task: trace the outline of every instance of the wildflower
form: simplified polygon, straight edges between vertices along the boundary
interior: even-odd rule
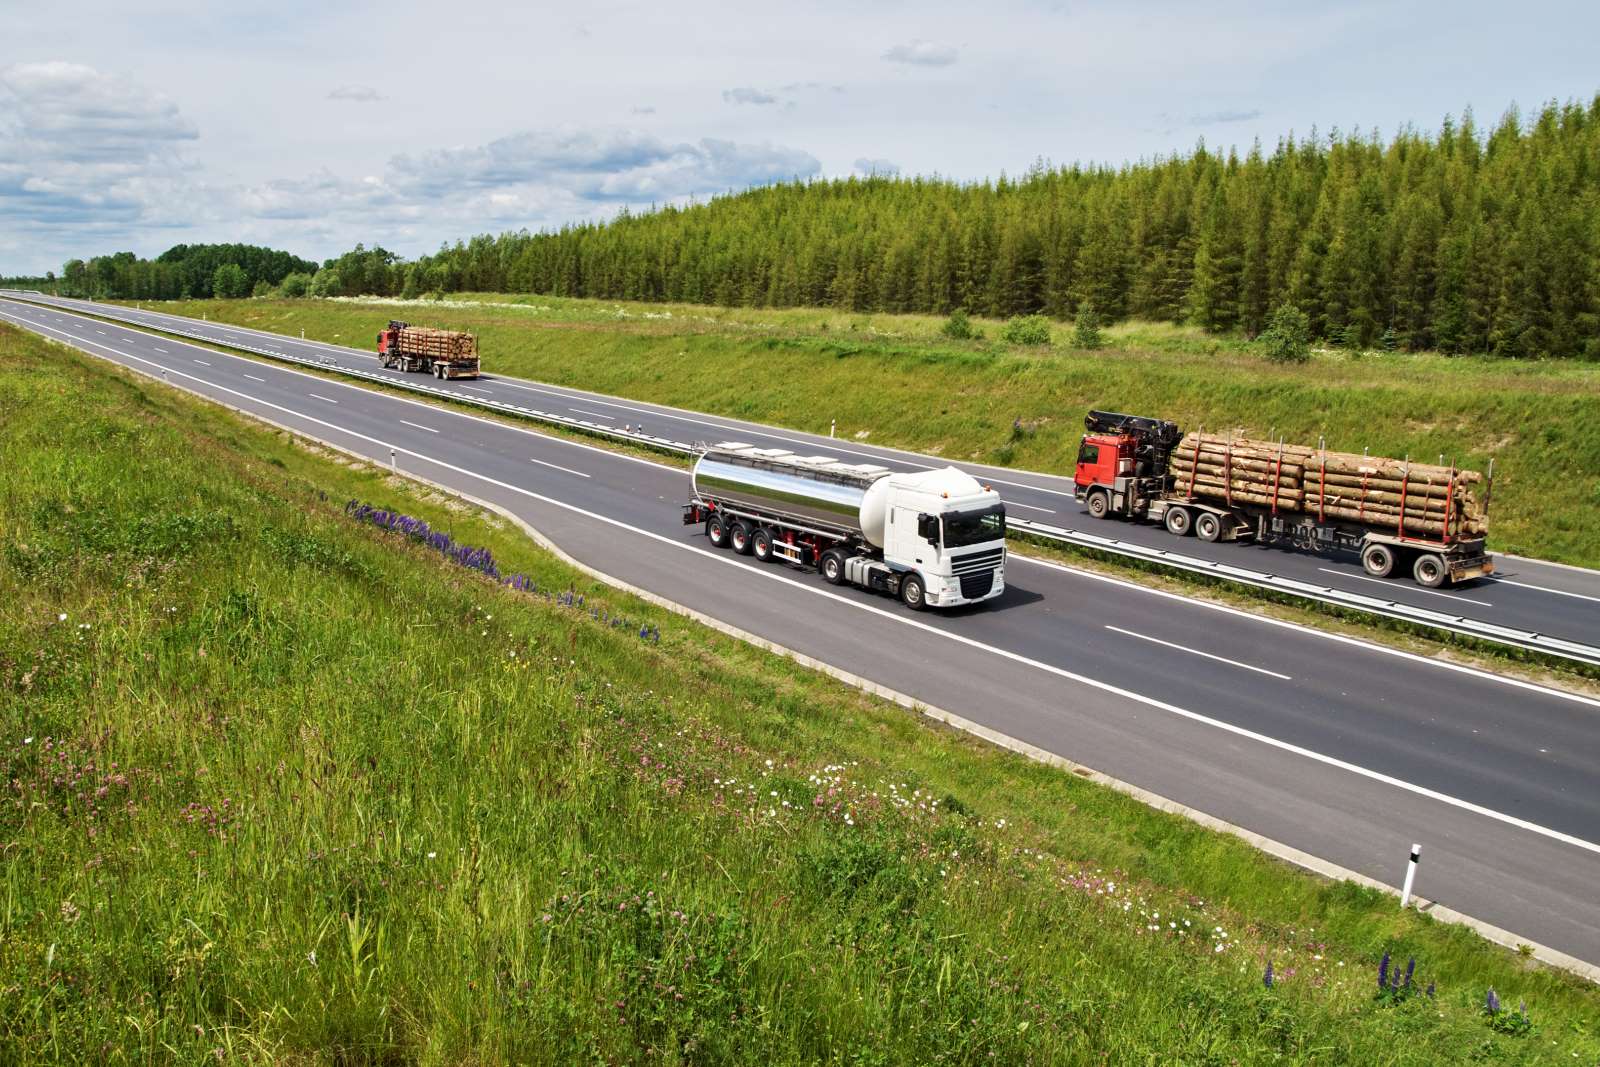
[[[1413,974],[1415,967],[1415,961],[1414,957],[1409,957],[1404,979],[1404,988],[1409,989],[1411,988]]]
[[[1272,989],[1274,982],[1273,963],[1269,960],[1266,966],[1263,978],[1265,988]]]
[[[1499,998],[1492,987],[1487,991],[1485,1003],[1485,1010],[1487,1014],[1493,1015],[1498,1013],[1501,1007]]]
[[[67,621],[68,617],[67,613],[62,612],[58,614],[58,621],[63,622]]]
[[[307,955],[308,962],[315,968],[317,965],[317,958],[315,950],[311,950]]]
[[[437,853],[435,851],[431,851],[427,853],[427,858],[431,860],[432,859],[436,858]]]
[[[1387,980],[1390,961],[1390,954],[1386,950],[1381,959],[1378,971],[1378,985],[1379,989],[1383,989],[1387,987]]]

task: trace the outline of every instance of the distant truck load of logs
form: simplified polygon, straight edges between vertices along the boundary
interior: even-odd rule
[[[479,377],[479,360],[476,336],[470,333],[412,326],[403,321],[391,320],[386,328],[377,335],[377,353],[381,364],[386,368],[429,373],[440,379],[475,378]]]
[[[1492,475],[1458,468],[1215,434],[1183,433],[1170,421],[1096,411],[1088,415],[1075,473],[1076,495],[1095,517],[1119,516],[1160,522],[1174,535],[1194,534],[1205,541],[1242,540],[1285,543],[1312,550],[1346,550],[1358,553],[1367,572],[1377,578],[1406,572],[1430,589],[1491,574],[1495,566],[1484,550]]]

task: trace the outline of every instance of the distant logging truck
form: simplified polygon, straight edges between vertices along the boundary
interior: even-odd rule
[[[383,367],[405,371],[423,371],[441,379],[474,378],[479,377],[479,359],[475,334],[413,326],[403,321],[391,320],[386,328],[377,335],[377,354]]]

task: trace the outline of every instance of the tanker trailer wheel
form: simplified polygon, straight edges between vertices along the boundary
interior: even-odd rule
[[[1442,557],[1434,553],[1420,553],[1413,564],[1413,577],[1419,585],[1432,589],[1447,584],[1449,571]]]
[[[771,532],[765,528],[756,528],[750,535],[751,550],[755,559],[763,563],[768,562],[773,558]]]
[[[1394,572],[1397,560],[1395,549],[1388,544],[1376,543],[1368,545],[1362,552],[1361,559],[1363,567],[1368,574],[1377,578],[1389,578]]]
[[[736,520],[728,527],[729,542],[735,552],[742,555],[750,555],[751,547],[751,540],[750,527],[742,520]]]
[[[1200,512],[1194,519],[1193,525],[1196,537],[1202,541],[1209,542],[1215,542],[1219,540],[1222,534],[1222,524],[1218,516],[1209,512]]]
[[[706,534],[712,546],[718,548],[726,547],[728,543],[728,530],[726,524],[720,515],[714,513],[706,519]]]
[[[1087,501],[1087,509],[1091,517],[1098,519],[1103,519],[1107,517],[1110,511],[1110,502],[1108,494],[1102,490],[1091,493]]]
[[[916,573],[907,573],[902,576],[899,590],[902,601],[912,610],[919,611],[925,607],[925,591],[922,579]]]
[[[1187,508],[1179,507],[1174,507],[1166,510],[1164,520],[1165,527],[1169,533],[1179,537],[1186,536],[1190,531],[1192,523],[1192,514]]]

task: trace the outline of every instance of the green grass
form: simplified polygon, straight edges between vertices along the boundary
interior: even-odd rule
[[[1119,794],[929,726],[909,713],[597,585],[537,550],[503,521],[12,330],[0,327],[0,442],[9,466],[0,494],[0,781],[0,1062],[514,1063],[1454,1062],[1592,1063],[1600,1053],[1598,991],[1356,888],[1326,884]],[[504,570],[586,597],[582,610],[509,589],[342,514],[351,497],[398,508],[494,551]],[[1418,958],[1417,979],[1439,993],[1390,1007],[1374,999],[1374,968],[1382,951]],[[1527,998],[1534,1034],[1494,1033],[1477,1008],[1491,984],[1508,1004]],[[1269,992],[1260,979],[1269,958],[1281,979]],[[637,626],[660,627],[660,644],[637,638]]]
[[[1127,323],[1107,328],[1108,349],[1090,353],[1069,348],[1071,326],[1057,323],[1053,348],[1012,348],[998,343],[999,322],[977,321],[985,339],[955,343],[940,337],[938,317],[907,315],[856,315],[825,309],[763,311],[483,294],[412,305],[350,301],[204,301],[163,305],[164,309],[363,347],[392,315],[478,332],[487,369],[823,433],[835,419],[840,436],[969,460],[1069,473],[1086,411],[1092,407],[1164,415],[1186,427],[1227,428],[1314,444],[1325,435],[1329,448],[1449,460],[1480,469],[1495,459],[1491,548],[1600,567],[1600,432],[1600,367],[1568,361],[1534,362],[1380,353],[1319,352],[1306,366],[1273,366],[1244,342],[1167,324]]]

